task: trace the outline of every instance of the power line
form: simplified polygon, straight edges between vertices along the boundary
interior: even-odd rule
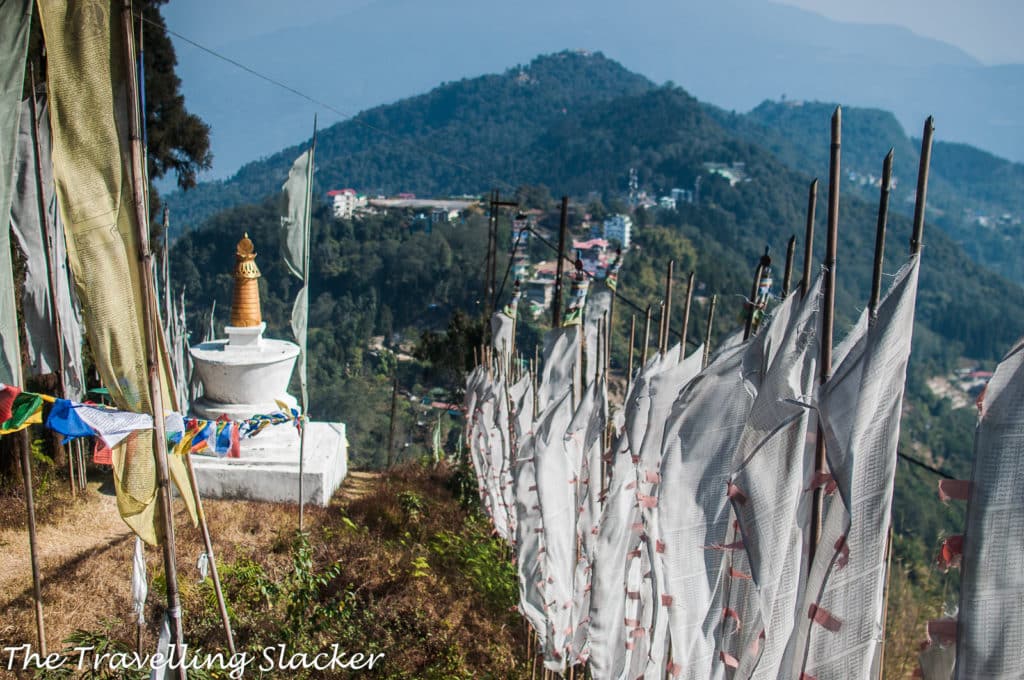
[[[181,34],[163,24],[136,12],[136,16],[142,20],[189,44],[198,49],[239,69],[320,107],[332,112],[355,124],[387,137],[392,140],[424,155],[429,156],[476,176],[481,175],[480,171],[450,158],[440,153],[360,119],[356,113],[347,112],[312,96],[280,80],[276,79]],[[501,178],[490,178],[486,183],[492,185],[500,185],[514,191],[516,187]]]
[[[913,465],[932,473],[945,479],[957,479],[954,476],[938,468],[929,465],[917,459],[902,453],[897,452],[898,457],[903,460]]]
[[[639,313],[646,313],[646,309],[642,307],[621,293],[616,290],[615,297],[620,300],[635,311]],[[553,251],[557,253],[559,249],[530,226],[525,228],[536,236],[539,241]],[[681,339],[681,333],[677,330],[669,329],[669,332],[675,337]],[[584,274],[592,279],[596,279],[596,275],[590,273],[583,270]],[[692,345],[699,345],[692,341],[686,341]],[[575,262],[571,258],[565,257],[571,263]]]

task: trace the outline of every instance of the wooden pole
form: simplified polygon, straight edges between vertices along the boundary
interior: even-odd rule
[[[629,389],[631,385],[633,370],[635,347],[636,315],[634,313],[631,317],[629,346],[628,351],[627,378],[626,393],[628,395]]]
[[[387,469],[391,468],[393,461],[393,457],[395,434],[395,426],[397,406],[398,384],[397,373],[393,378],[393,391],[391,403],[388,446],[386,464]]]
[[[299,515],[299,532],[304,531],[304,465],[306,438],[309,423],[308,414],[309,409],[307,364],[308,332],[304,332],[303,340],[299,360],[301,364],[300,382],[301,392],[301,413],[299,417],[300,431],[298,493]],[[311,214],[313,177],[317,136],[317,118],[315,113],[309,160],[307,167],[306,198],[304,220],[304,246],[303,286],[305,290],[305,317],[308,321],[308,311],[310,263]]]
[[[646,365],[648,356],[648,348],[650,336],[651,316],[651,305],[648,305],[645,312],[644,341],[642,346],[641,359],[641,369]]]
[[[713,295],[711,299],[708,311],[707,322],[705,333],[704,346],[704,354],[702,364],[702,369],[707,367],[710,355],[712,329],[715,310],[717,302],[717,295]]]
[[[787,297],[790,289],[795,250],[795,235],[791,235],[787,245],[786,257],[783,281],[781,295],[784,300]]]
[[[47,653],[45,630],[43,615],[40,572],[38,560],[38,544],[37,540],[31,465],[31,447],[27,429],[22,429],[19,434],[19,445],[21,449],[21,460],[22,474],[25,494],[30,553],[30,559],[33,582],[33,594],[37,634],[37,643],[41,656],[45,657]]]
[[[924,124],[917,185],[912,237],[910,245],[910,251],[912,255],[919,253],[922,244],[922,240],[926,208],[927,190],[934,129],[934,118],[929,115]]]
[[[823,289],[821,354],[820,359],[820,381],[823,385],[831,375],[836,270],[841,160],[841,108],[837,107],[832,117],[831,134],[830,167],[826,251],[824,264],[825,274]],[[822,523],[823,486],[818,486],[814,493],[810,531],[809,557],[808,564],[812,564],[821,535]],[[824,433],[819,420],[815,456],[815,472],[820,475],[827,470]]]
[[[195,500],[196,510],[212,579],[222,622],[225,632],[229,651],[232,655],[236,654],[233,636],[225,600],[222,590],[218,573],[208,526],[190,454],[186,453],[184,456],[191,489]]]
[[[163,396],[164,390],[160,374],[155,289],[149,234],[148,206],[144,199],[146,180],[140,131],[139,85],[136,78],[131,0],[122,0],[122,12],[129,108],[128,112],[132,167],[132,184],[138,242],[144,328],[150,399],[154,425],[152,439],[156,466],[158,506],[164,533],[162,544],[168,606],[167,615],[170,621],[171,643],[175,652],[171,657],[177,657],[184,643],[177,575],[173,518],[170,499]],[[179,678],[185,679],[185,670],[183,665],[179,665]]]
[[[885,240],[887,225],[888,208],[891,185],[891,177],[894,151],[891,147],[883,162],[883,166],[880,190],[880,194],[875,243],[872,285],[869,301],[869,318],[873,321],[877,314],[877,310],[880,299]]]
[[[34,65],[30,63],[29,72],[31,92],[29,97],[30,113],[32,119],[30,129],[33,146],[35,183],[37,194],[37,208],[45,237],[43,243],[47,268],[49,291],[49,306],[53,324],[54,336],[57,353],[57,383],[60,397],[66,397],[64,349],[61,323],[57,303],[57,269],[55,235],[49,220],[44,193],[42,163],[40,151],[38,116],[36,105],[36,83],[34,73]],[[60,444],[58,437],[52,437],[58,450],[66,453],[68,465],[70,490],[73,498],[77,495],[78,484],[74,456],[71,449]]]
[[[679,360],[681,361],[685,358],[686,348],[686,342],[688,331],[689,320],[691,311],[693,288],[695,274],[692,270],[688,275],[686,296],[684,304],[683,317],[681,332],[681,342]]]
[[[804,296],[809,292],[812,275],[813,247],[818,179],[814,179],[809,186],[807,216],[805,230],[804,256],[803,277],[801,283],[801,295]]]
[[[934,130],[934,124],[933,117],[929,116],[924,125],[915,204],[915,211],[910,249],[911,256],[919,253],[923,242],[923,233],[931,152]],[[883,678],[887,622],[887,614],[889,595],[891,571],[893,530],[891,521],[890,521],[886,546],[886,569],[883,599],[882,633],[879,654],[879,678]]]
[[[763,266],[759,263],[756,269],[750,298],[748,302],[748,310],[745,321],[744,335],[742,339],[747,340],[750,336],[752,329],[753,318],[756,310],[756,302],[758,286],[763,270]]]
[[[663,354],[667,351],[670,335],[670,328],[674,266],[674,260],[670,260],[668,264],[666,276],[665,297],[663,316],[663,335],[661,344],[658,351]],[[685,344],[685,338],[682,343]]]
[[[565,249],[568,227],[568,196],[563,196],[561,202],[561,210],[558,253],[558,258],[556,266],[556,275],[554,297],[552,315],[552,328],[559,328],[561,321],[563,264],[565,255]]]

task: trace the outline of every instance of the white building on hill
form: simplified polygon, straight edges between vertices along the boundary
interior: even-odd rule
[[[630,215],[618,214],[604,219],[603,228],[603,236],[606,240],[619,242],[624,250],[629,248],[631,243],[631,232],[633,225]]]

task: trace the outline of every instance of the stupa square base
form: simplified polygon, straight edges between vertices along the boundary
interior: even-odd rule
[[[299,503],[299,432],[288,423],[268,427],[253,438],[241,440],[240,458],[217,458],[197,455],[192,457],[198,487],[203,498]],[[327,506],[347,474],[347,443],[344,423],[309,422],[307,428],[302,481],[304,501],[308,504]]]

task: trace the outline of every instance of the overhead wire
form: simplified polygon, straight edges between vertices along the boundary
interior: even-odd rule
[[[135,12],[136,16],[143,21],[157,27],[184,42],[251,75],[344,118],[351,122],[388,138],[424,155],[428,156],[476,176],[482,176],[486,174],[475,168],[448,157],[440,153],[390,131],[362,120],[357,113],[346,111],[302,91],[278,79],[261,72],[241,62],[202,44],[150,18],[143,16],[141,12]],[[501,186],[514,191],[516,187],[501,178],[492,177],[485,180],[488,184]]]

